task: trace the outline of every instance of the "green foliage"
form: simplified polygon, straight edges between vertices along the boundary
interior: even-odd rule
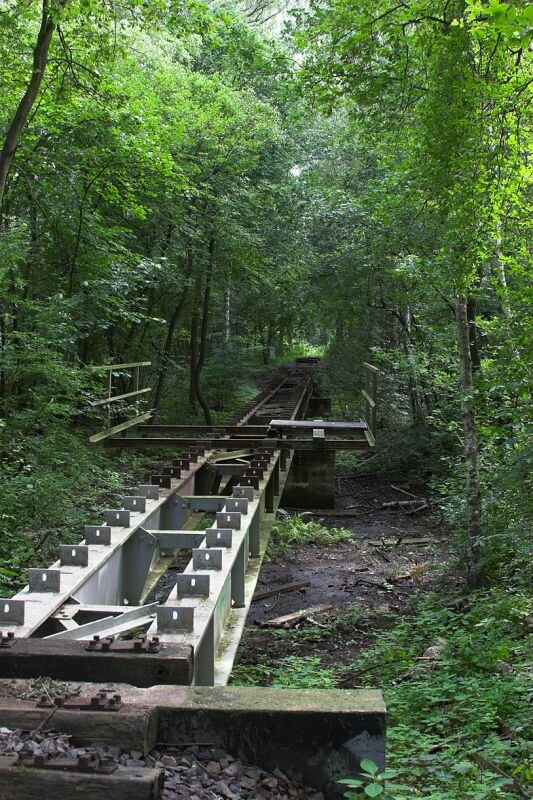
[[[345,785],[364,793],[349,792],[346,797],[375,796],[397,800],[416,797],[443,800],[493,800],[529,796],[533,781],[530,743],[533,732],[531,709],[531,639],[533,604],[530,593],[496,590],[470,596],[471,608],[460,612],[444,606],[441,596],[425,595],[410,615],[390,615],[388,628],[382,630],[383,616],[374,641],[355,662],[324,669],[317,656],[291,657],[275,662],[235,667],[231,681],[240,685],[269,685],[326,688],[354,673],[365,677],[368,688],[382,688],[389,714],[387,737],[387,759],[390,770],[378,775],[373,767],[362,767],[360,779],[346,778]],[[361,609],[355,609],[340,618],[345,636],[350,637],[350,625],[360,624]],[[438,652],[433,657],[424,653],[437,644]],[[364,614],[372,629],[372,616]],[[283,633],[292,637],[305,632]],[[330,635],[330,629],[318,633]]]
[[[358,670],[369,664],[380,663],[381,683],[390,715],[389,736],[389,765],[400,773],[402,781],[411,784],[415,796],[454,800],[458,796],[475,799],[497,800],[505,786],[505,797],[519,797],[523,787],[526,792],[530,763],[529,743],[533,732],[530,702],[531,623],[532,601],[529,595],[497,591],[471,596],[472,610],[457,612],[443,608],[439,597],[426,597],[414,615],[404,618],[389,630],[379,634],[375,644],[358,662]],[[419,660],[437,639],[445,645],[440,657],[426,662]]]
[[[351,532],[345,529],[335,527],[329,528],[322,525],[318,522],[305,520],[306,512],[296,515],[291,515],[280,508],[272,530],[268,551],[271,557],[288,554],[296,547],[306,545],[333,546],[341,542],[349,541],[353,538]]]
[[[154,456],[111,456],[86,444],[87,431],[71,432],[67,430],[63,421],[59,419],[54,422],[48,421],[40,434],[25,432],[22,425],[0,428],[1,477],[0,486],[0,514],[2,533],[0,540],[0,592],[10,593],[25,584],[27,576],[26,571],[29,566],[46,566],[57,558],[57,544],[79,542],[82,537],[83,524],[101,522],[103,508],[111,506],[131,487],[145,478],[147,473],[154,464]]]
[[[517,531],[531,527],[530,493],[527,487],[532,387],[531,255],[524,243],[531,238],[531,171],[526,155],[532,140],[527,121],[531,89],[531,12],[527,2],[430,3],[426,0],[400,4],[327,0],[297,13],[292,33],[301,52],[300,89],[330,115],[313,143],[321,156],[309,161],[302,177],[314,202],[307,218],[306,240],[313,256],[313,288],[329,328],[328,368],[348,416],[357,413],[361,378],[356,368],[363,358],[381,366],[378,441],[384,450],[374,463],[382,470],[387,461],[427,470],[444,491],[446,512],[461,536],[465,562],[475,557],[487,580],[507,575],[519,580],[517,564],[528,581],[528,547]],[[470,380],[465,350],[459,359],[461,301],[467,297],[474,375],[463,398],[458,390],[461,367],[464,383]],[[345,469],[358,468],[352,457],[341,457]],[[422,446],[411,451],[411,426]],[[478,494],[484,498],[483,515],[474,511]]]
[[[389,781],[396,776],[397,772],[387,769],[380,772],[378,765],[370,759],[362,758],[359,768],[361,779],[348,778],[339,780],[338,783],[350,787],[350,789],[363,789],[363,795],[373,798],[378,797],[382,800],[399,800],[403,797],[412,797],[412,792],[408,787],[392,783]],[[349,800],[355,800],[362,796],[359,792],[354,792],[349,790],[343,794]]]
[[[335,687],[335,672],[333,668],[321,666],[321,658],[314,656],[287,656],[279,661],[274,667],[264,664],[249,665],[234,667],[231,678],[231,684],[248,686],[259,685],[268,685],[273,687],[289,689],[330,689]]]

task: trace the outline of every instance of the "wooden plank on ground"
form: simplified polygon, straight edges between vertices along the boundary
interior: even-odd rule
[[[119,766],[116,771],[110,774],[96,774],[31,768],[18,766],[0,766],[0,798],[9,798],[9,800],[40,800],[44,797],[48,800],[66,800],[73,797],[91,800],[155,800],[161,797],[164,777],[164,771],[160,769],[123,767]]]
[[[291,627],[304,620],[309,616],[314,614],[323,613],[332,609],[334,605],[328,604],[330,605],[322,605],[314,606],[289,614],[265,621],[258,621],[257,624],[261,627]]]
[[[278,594],[293,592],[310,586],[310,581],[299,581],[301,582],[296,582],[280,585],[270,590],[256,593],[252,598],[252,602],[269,598]]]

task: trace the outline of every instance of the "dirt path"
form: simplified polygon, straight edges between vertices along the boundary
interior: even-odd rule
[[[236,666],[262,664],[273,665],[285,656],[320,656],[322,666],[338,666],[352,663],[373,638],[376,629],[393,625],[395,617],[409,612],[413,595],[437,589],[450,558],[450,536],[447,527],[438,521],[438,511],[431,502],[423,511],[416,511],[428,497],[428,488],[405,484],[400,478],[354,477],[337,479],[336,509],[343,515],[336,518],[331,511],[322,517],[318,514],[310,517],[327,527],[344,527],[352,533],[353,539],[330,547],[300,546],[285,556],[278,556],[265,562],[258,586],[258,592],[292,582],[309,581],[307,588],[252,603]],[[288,631],[258,628],[261,622],[310,607],[332,603],[331,611],[314,616]],[[408,501],[424,498],[412,505],[384,508],[382,504]],[[453,576],[447,575],[447,589],[453,585]],[[345,686],[358,685],[344,681]]]

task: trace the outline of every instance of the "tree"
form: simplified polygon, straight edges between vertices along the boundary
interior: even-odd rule
[[[530,90],[532,80],[524,47],[531,37],[526,9],[512,11],[508,4],[491,4],[488,16],[484,4],[444,3],[441,9],[425,0],[409,4],[361,3],[342,0],[322,5],[307,18],[307,29],[295,35],[298,43],[308,53],[301,74],[305,85],[326,108],[344,104],[362,132],[378,132],[389,140],[392,127],[398,154],[396,159],[378,154],[382,163],[386,163],[401,202],[417,214],[417,223],[400,232],[392,249],[390,237],[380,258],[397,263],[410,258],[426,271],[416,278],[417,283],[429,285],[454,311],[462,400],[461,404],[466,482],[467,581],[473,587],[482,579],[484,553],[479,468],[480,444],[476,413],[481,405],[474,371],[479,365],[479,346],[475,308],[481,300],[494,314],[494,292],[502,290],[501,274],[494,275],[494,246],[513,206],[522,201],[524,185],[517,193],[516,181],[523,169],[524,155],[517,143],[525,134],[521,96]]]

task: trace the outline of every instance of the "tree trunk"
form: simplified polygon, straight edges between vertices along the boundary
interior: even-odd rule
[[[502,241],[500,237],[497,237],[494,242],[494,251],[491,261],[491,265],[498,285],[500,290],[498,297],[500,309],[502,316],[511,317],[511,310],[505,266],[502,259]]]
[[[468,315],[468,297],[458,296],[456,306],[457,334],[460,369],[461,409],[463,423],[466,476],[465,498],[466,502],[466,524],[467,586],[473,589],[482,583],[481,553],[482,514],[480,475],[479,474],[479,446],[473,396],[473,375],[472,352],[470,344],[470,325]]]
[[[198,357],[198,338],[199,316],[199,308],[201,296],[202,282],[202,274],[200,269],[196,275],[190,331],[190,356],[189,395],[189,404],[193,414],[197,415],[197,398],[195,380],[195,374]]]
[[[4,415],[7,415],[6,400],[6,374],[3,366],[5,362],[4,359],[4,354],[6,343],[6,333],[5,318],[6,320],[3,304],[0,308],[0,385],[0,396],[1,406]]]
[[[425,414],[423,406],[421,390],[415,352],[412,340],[412,319],[411,310],[408,305],[404,315],[400,315],[400,321],[405,332],[404,347],[410,370],[408,377],[408,389],[410,398],[412,418],[415,425],[423,425],[425,421]]]
[[[231,290],[228,284],[224,291],[224,340],[226,347],[230,339],[230,332],[231,310]]]
[[[163,388],[168,368],[173,339],[177,322],[182,312],[188,295],[189,281],[192,271],[193,262],[192,255],[192,250],[189,248],[187,256],[187,263],[184,288],[171,316],[161,354],[158,375],[154,391],[154,407],[157,411],[161,404]]]
[[[479,349],[479,340],[476,320],[478,305],[476,300],[472,298],[468,298],[467,303],[467,311],[469,338],[469,345],[472,368],[475,373],[480,367],[481,361]]]
[[[0,155],[0,209],[2,206],[8,175],[26,122],[39,93],[48,59],[49,49],[56,25],[49,12],[49,0],[43,0],[41,24],[33,54],[33,63],[32,74],[26,89],[7,131]],[[69,0],[64,0],[60,4],[63,8]]]
[[[202,393],[200,385],[200,377],[205,361],[209,315],[209,307],[211,283],[214,265],[214,259],[215,241],[212,235],[209,244],[209,259],[205,282],[204,292],[202,321],[200,337],[199,352],[193,376],[195,394],[203,410],[205,419],[206,425],[213,425],[210,409],[206,399]]]

